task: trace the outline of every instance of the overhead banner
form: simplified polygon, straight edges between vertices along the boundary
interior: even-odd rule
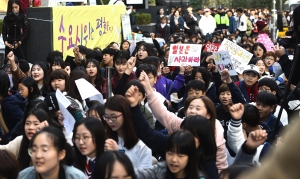
[[[0,12],[6,12],[7,10],[8,0],[0,0]]]
[[[63,52],[64,58],[68,55],[73,56],[73,47],[81,45],[91,48],[99,47],[102,49],[106,47],[109,43],[114,42],[121,43],[121,14],[125,14],[125,6],[121,5],[102,5],[98,6],[77,6],[53,7],[53,49]]]
[[[186,66],[190,65],[191,66],[200,66],[200,60],[202,45],[200,44],[171,44],[170,49],[170,51],[168,61],[168,66],[179,66],[183,65]]]

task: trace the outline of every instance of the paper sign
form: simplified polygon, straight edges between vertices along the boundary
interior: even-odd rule
[[[135,39],[137,42],[142,40],[143,38],[143,34],[141,34],[135,33]],[[129,33],[128,38],[128,40],[134,40],[131,33]],[[152,41],[152,38],[151,39]]]
[[[81,79],[75,80],[76,85],[81,96],[82,100],[84,100],[93,96],[97,95],[101,95],[103,100],[103,97],[101,93],[90,83],[84,79],[82,77]],[[103,101],[102,99],[102,103],[103,105]],[[100,102],[101,104],[101,101]]]
[[[122,21],[120,22],[122,22],[122,26],[123,38],[124,40],[128,40],[129,39],[129,35],[131,35],[131,28],[130,19],[129,15],[123,14],[121,16]]]
[[[70,106],[71,102],[62,94],[60,90],[57,90],[56,92],[56,96],[58,103],[60,111],[64,118],[63,122],[66,132],[67,135],[69,135],[73,130],[75,122],[75,120],[74,118],[67,109],[68,106]]]
[[[219,43],[206,43],[204,48],[204,52],[218,52],[219,48],[221,44]]]
[[[171,44],[170,49],[170,51],[168,61],[168,66],[181,66],[182,63],[185,66],[191,65],[192,66],[200,66],[200,60],[202,45],[200,44]]]
[[[228,69],[228,70],[230,74],[230,76],[234,76],[237,75],[237,74],[234,68],[231,60],[230,57],[229,53],[225,51],[221,51],[219,52],[215,52],[213,53],[215,64],[219,72],[221,73],[222,70],[227,69]]]
[[[234,43],[226,39],[224,39],[220,47],[219,46],[219,51],[227,51],[230,55],[233,65],[237,73],[242,74],[247,65],[251,59],[253,55],[253,54],[247,51],[241,47]]]

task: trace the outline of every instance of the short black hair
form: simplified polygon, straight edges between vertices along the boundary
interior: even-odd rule
[[[56,58],[57,56],[63,58],[63,53],[59,51],[55,50],[57,51],[53,51],[49,52],[46,58],[47,63],[52,63],[52,62],[55,56]]]
[[[111,48],[105,48],[104,50],[103,48],[102,54],[105,55],[103,54],[107,54],[111,55],[111,56],[116,54],[116,50],[115,50]]]
[[[150,64],[154,66],[158,69],[160,68],[160,65],[162,61],[159,57],[153,56],[150,56],[146,57],[143,61],[144,64]]]
[[[94,59],[98,61],[99,63],[102,62],[103,58],[103,55],[101,51],[99,50],[94,50],[90,51],[86,56],[86,59]]]
[[[3,98],[8,96],[8,92],[10,87],[10,81],[8,75],[5,71],[1,70],[0,71],[0,87],[1,85],[0,92],[0,96],[3,97]]]
[[[252,127],[257,127],[255,126],[259,125],[260,117],[259,112],[257,107],[251,104],[246,103],[245,105],[244,103],[244,112],[242,116],[242,122],[245,122],[246,124],[251,126]]]
[[[244,12],[242,8],[237,8],[236,11],[237,12],[243,13]]]
[[[265,91],[262,91],[258,93],[256,101],[257,102],[264,104],[264,105],[273,106],[277,104],[277,99],[275,95],[273,93]]]
[[[19,60],[19,67],[22,71],[23,72],[25,73],[29,71],[30,67],[28,62],[25,60]]]
[[[152,73],[155,78],[157,75],[157,71],[156,67],[150,64],[140,64],[136,70],[135,74],[136,73],[137,78],[139,78],[142,71],[144,71],[147,75],[151,73]]]
[[[193,89],[195,90],[199,90],[203,92],[206,92],[206,87],[204,83],[202,81],[198,80],[192,80],[188,82],[185,88],[185,92],[188,93],[189,90]]]
[[[277,94],[278,88],[277,84],[273,79],[269,78],[263,78],[259,80],[258,83],[258,88],[262,86],[266,86],[270,88],[273,93],[274,90]]]

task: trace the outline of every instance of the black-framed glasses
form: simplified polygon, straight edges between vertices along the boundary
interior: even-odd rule
[[[103,115],[103,119],[106,121],[112,120],[110,121],[116,121],[118,117],[122,116],[122,114],[121,114],[117,116],[115,116]]]
[[[84,141],[83,142],[83,143],[87,143],[90,138],[92,138],[92,136],[79,136],[81,137],[77,136],[73,139],[73,143],[74,141],[76,144],[80,143],[80,140]]]

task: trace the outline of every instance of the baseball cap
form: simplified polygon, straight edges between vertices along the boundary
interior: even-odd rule
[[[219,5],[218,10],[222,10],[223,8],[224,7],[220,6]]]
[[[259,70],[257,66],[252,64],[248,64],[250,65],[247,65],[243,72],[243,74],[248,72],[252,72],[258,75],[259,77]]]

